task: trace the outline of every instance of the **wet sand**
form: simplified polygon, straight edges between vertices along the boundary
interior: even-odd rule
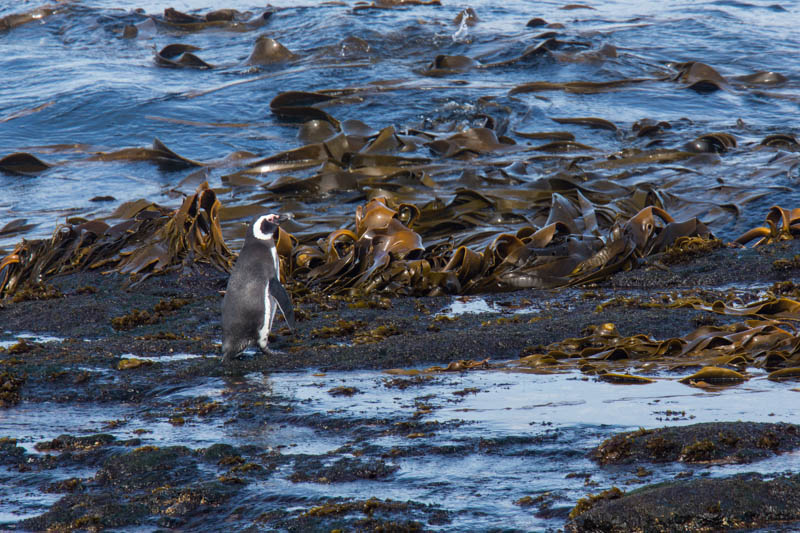
[[[244,376],[309,368],[322,375],[331,371],[422,367],[462,360],[514,360],[531,348],[580,335],[589,326],[612,321],[622,335],[646,334],[659,339],[684,335],[701,324],[733,322],[733,317],[685,309],[646,308],[635,304],[637,299],[682,290],[724,295],[731,285],[763,290],[778,282],[800,278],[796,257],[800,243],[791,241],[754,249],[725,248],[671,267],[643,265],[597,286],[557,291],[525,291],[469,297],[345,298],[295,293],[298,333],[291,336],[280,319],[272,347],[279,351],[268,356],[249,352],[228,367],[219,358],[221,300],[227,275],[198,266],[193,272],[152,277],[130,288],[122,275],[85,272],[47,279],[50,298],[1,303],[0,319],[6,340],[0,363],[7,409],[59,405],[137,406],[155,420],[191,429],[217,423],[243,430],[263,426],[300,427],[314,435],[338,435],[348,442],[335,454],[310,452],[289,458],[280,447],[232,446],[222,441],[201,447],[149,445],[145,427],[140,438],[122,439],[107,435],[71,435],[25,448],[10,440],[0,441],[0,461],[17,491],[37,487],[59,497],[45,514],[6,527],[22,530],[122,528],[137,525],[190,529],[201,524],[219,530],[229,523],[259,529],[301,531],[331,530],[412,531],[449,528],[454,516],[445,500],[437,505],[382,497],[329,497],[321,491],[271,502],[257,498],[255,488],[279,470],[293,483],[331,484],[392,478],[397,468],[393,460],[413,452],[414,447],[388,449],[370,444],[378,436],[395,435],[418,440],[417,453],[448,454],[444,449],[426,446],[424,437],[459,421],[439,422],[425,418],[425,400],[417,400],[415,414],[356,419],[295,414],[297,401],[250,385]],[[591,514],[567,518],[576,501],[545,496],[518,505],[529,505],[550,524],[569,523],[569,531],[670,531],[674,523],[650,524],[662,511],[654,505],[665,498],[693,517],[700,497],[721,498],[712,520],[687,519],[693,532],[732,527],[763,527],[776,521],[800,521],[796,513],[776,513],[768,504],[771,488],[748,500],[752,513],[742,519],[740,509],[724,500],[727,494],[776,482],[792,502],[800,498],[796,478],[779,481],[754,476],[733,480],[671,480],[699,495],[685,505],[682,490],[658,489],[636,493],[635,504],[641,509],[633,524],[619,518],[629,511],[622,498],[592,500]],[[164,394],[188,381],[222,379],[227,387],[224,398]],[[387,376],[386,389],[424,388],[437,375]],[[346,383],[327,391],[331,397],[360,394],[358,387]],[[486,441],[483,445],[503,449],[520,443]],[[34,339],[15,343],[14,336],[31,333]],[[123,419],[106,423],[109,430],[128,423]],[[735,484],[736,490],[722,490],[723,483]],[[19,473],[37,473],[27,482]],[[587,494],[609,488],[587,488]]]

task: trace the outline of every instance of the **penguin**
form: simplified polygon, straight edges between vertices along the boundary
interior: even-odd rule
[[[268,337],[277,308],[279,307],[291,330],[295,330],[295,319],[291,298],[280,282],[280,267],[277,249],[279,230],[277,223],[282,218],[274,214],[258,216],[248,227],[244,245],[235,264],[227,285],[222,308],[223,342],[223,362],[228,362],[242,352],[255,341],[264,353],[269,353],[268,345]]]

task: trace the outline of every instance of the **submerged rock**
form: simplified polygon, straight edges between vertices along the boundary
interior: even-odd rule
[[[569,533],[595,532],[614,533],[646,532],[651,533],[682,531],[707,532],[761,527],[800,521],[800,474],[767,480],[758,474],[747,474],[725,479],[703,479],[657,484],[626,493],[613,489],[605,492],[603,497],[584,500],[573,511],[565,529]]]
[[[800,447],[800,425],[780,423],[731,422],[715,422],[637,431],[619,434],[606,440],[591,452],[592,458],[601,464],[629,464],[637,461],[703,463],[747,463]]]

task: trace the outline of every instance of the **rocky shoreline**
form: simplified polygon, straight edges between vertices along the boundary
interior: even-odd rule
[[[726,247],[672,266],[643,265],[596,286],[556,291],[525,291],[480,295],[486,312],[452,313],[454,297],[334,297],[294,290],[299,333],[293,337],[279,321],[271,356],[250,353],[227,367],[219,359],[221,293],[228,276],[210,268],[154,276],[132,286],[123,275],[82,272],[47,279],[46,286],[1,302],[0,319],[7,346],[0,353],[4,409],[57,404],[137,405],[155,419],[178,425],[221,421],[236,426],[295,424],[318,434],[338,433],[349,436],[349,444],[336,452],[290,458],[278,449],[235,447],[222,441],[204,448],[153,445],[145,438],[120,439],[107,433],[63,436],[25,449],[9,438],[0,442],[0,463],[19,491],[44,486],[45,492],[63,495],[44,514],[2,527],[20,530],[98,530],[139,525],[166,528],[221,530],[231,523],[256,530],[323,531],[416,531],[447,528],[453,516],[445,501],[435,505],[379,497],[345,498],[316,495],[269,503],[258,500],[257,515],[248,504],[254,486],[288,467],[290,480],[325,484],[392,477],[397,469],[392,460],[407,453],[444,453],[419,440],[415,448],[389,450],[369,444],[376,435],[425,435],[443,428],[419,406],[413,415],[387,419],[346,419],[293,416],[294,400],[239,384],[243,375],[297,370],[418,369],[430,364],[458,371],[522,357],[546,345],[584,334],[588,327],[612,322],[622,336],[645,334],[658,339],[682,336],[702,324],[726,324],[743,318],[694,309],[652,305],[660,296],[693,293],[706,299],[725,298],[733,286],[754,292],[772,290],[797,299],[800,243],[788,241],[752,249]],[[800,522],[800,482],[796,475],[742,475],[726,478],[678,479],[626,492],[600,487],[575,505],[540,496],[518,504],[565,522],[567,531],[712,531]],[[797,452],[796,426],[788,425],[768,438],[741,439],[742,458]],[[165,400],[164,391],[196,378],[223,380],[230,391],[224,401],[200,397]],[[704,441],[693,425],[675,428],[672,446],[681,449]],[[406,372],[385,387],[419,387],[422,391],[435,374]],[[632,453],[629,468],[658,468],[658,459]],[[43,472],[32,487],[12,473]],[[54,481],[45,473],[92,472]],[[158,359],[177,354],[194,355],[163,365]],[[359,393],[345,384],[330,395]],[[762,419],[742,422],[754,432]],[[22,332],[34,337],[13,341]],[[108,422],[110,430],[127,422]]]

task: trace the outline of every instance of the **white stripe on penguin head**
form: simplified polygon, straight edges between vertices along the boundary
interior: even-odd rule
[[[271,214],[267,214],[269,215],[264,215],[258,218],[253,226],[253,232],[255,237],[260,240],[265,241],[273,241],[273,234],[271,233],[265,234],[261,229],[262,222],[267,221],[271,223],[277,219],[277,215]]]

